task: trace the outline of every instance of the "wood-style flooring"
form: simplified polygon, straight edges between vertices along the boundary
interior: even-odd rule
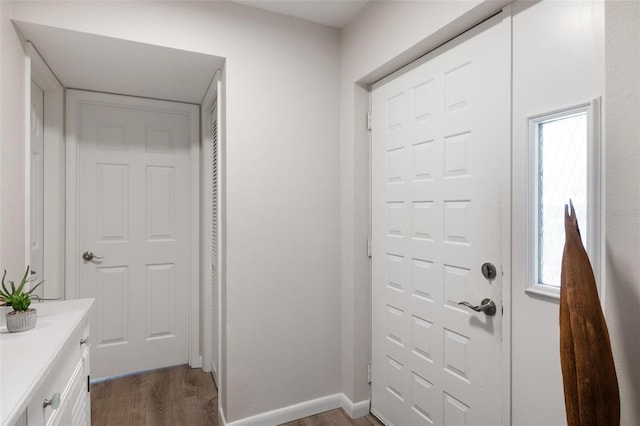
[[[217,402],[218,397],[217,390],[210,374],[185,366],[178,366],[125,377],[91,385],[91,404],[92,426],[176,426],[180,425],[197,426],[218,426]],[[287,423],[284,426],[383,426],[376,418],[371,415],[352,420],[341,408],[330,411]]]
[[[187,366],[179,366],[97,383],[91,386],[91,404],[92,426],[131,426],[218,425],[217,400],[218,394],[211,375]]]
[[[371,414],[355,419],[351,419],[343,409],[339,408],[284,424],[281,426],[352,426],[384,426],[381,422]]]

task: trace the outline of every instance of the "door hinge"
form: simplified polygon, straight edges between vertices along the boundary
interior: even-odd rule
[[[372,382],[372,366],[371,362],[369,362],[367,367],[367,371],[368,377],[367,375],[368,380],[368,384],[371,384]]]
[[[372,113],[370,110],[367,114],[367,128],[368,130],[372,130]]]
[[[370,259],[372,256],[372,242],[371,238],[368,238],[367,241],[367,255]]]

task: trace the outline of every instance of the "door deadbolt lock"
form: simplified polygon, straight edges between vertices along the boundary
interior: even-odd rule
[[[485,262],[481,267],[482,274],[486,279],[491,280],[495,279],[497,275],[497,271],[495,265],[489,262]]]

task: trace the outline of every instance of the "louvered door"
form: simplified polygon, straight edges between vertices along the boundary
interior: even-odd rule
[[[212,360],[214,377],[217,383],[218,377],[217,377],[219,362],[219,294],[218,246],[219,234],[218,229],[219,225],[218,204],[219,195],[218,186],[218,132],[217,109],[215,106],[212,112],[211,153],[211,172],[210,176],[211,182],[211,231],[212,235],[211,244],[211,252],[212,256],[211,263],[212,324]]]

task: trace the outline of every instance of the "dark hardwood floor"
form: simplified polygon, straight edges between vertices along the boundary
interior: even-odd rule
[[[351,419],[346,413],[345,411],[340,408],[290,422],[286,423],[281,426],[337,426],[348,426],[352,425],[357,426],[383,426],[383,424],[370,414],[366,416],[355,419]]]
[[[217,399],[217,390],[210,374],[185,366],[174,367],[98,383],[91,386],[91,403],[92,425],[98,426],[214,425],[218,426]]]
[[[175,426],[179,425],[200,426],[218,426],[217,399],[217,390],[210,374],[185,366],[174,367],[98,383],[91,386],[92,426]],[[383,426],[376,418],[371,415],[352,420],[341,408],[330,411],[287,423],[283,426]]]

